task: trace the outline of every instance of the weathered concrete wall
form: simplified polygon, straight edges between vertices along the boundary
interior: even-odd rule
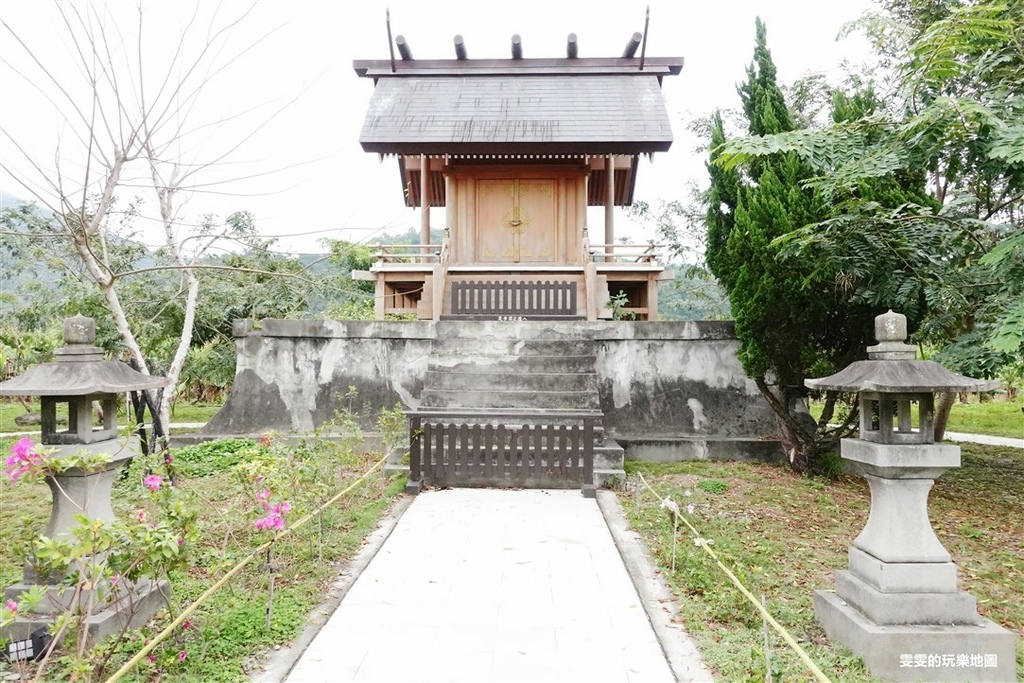
[[[755,384],[747,378],[736,357],[737,342],[732,335],[732,325],[726,322],[641,322],[626,326],[610,327],[598,339],[597,371],[600,377],[602,406],[607,429],[618,434],[643,434],[650,437],[701,436],[735,437],[763,433],[765,406]]]
[[[214,434],[255,434],[270,430],[308,432],[332,419],[338,409],[347,406],[350,387],[354,387],[356,404],[363,429],[372,428],[380,408],[403,404],[410,407],[417,406],[433,338],[433,322],[262,320],[257,330],[250,321],[236,321],[236,377],[232,393],[224,407],[202,430]]]
[[[215,434],[251,434],[271,430],[307,432],[329,419],[347,400],[348,387],[355,387],[358,405],[364,406],[361,426],[371,430],[378,410],[398,403],[416,409],[434,339],[492,338],[520,333],[521,337],[592,341],[595,347],[601,407],[607,432],[624,446],[628,456],[659,460],[782,456],[777,443],[769,440],[776,430],[774,417],[754,385],[745,375],[736,357],[737,344],[731,322],[630,322],[626,321],[519,323],[400,322],[264,320],[257,329],[244,320],[236,323],[237,360],[236,383],[228,402],[203,431]]]

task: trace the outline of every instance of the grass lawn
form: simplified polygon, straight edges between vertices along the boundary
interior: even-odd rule
[[[975,393],[967,403],[956,402],[952,407],[947,427],[947,431],[1024,439],[1024,394],[1019,395],[1015,401],[1008,401],[998,398],[981,402]],[[823,404],[819,402],[811,402],[810,412],[816,419],[820,416]],[[912,419],[917,422],[917,408],[915,403],[912,407]]]
[[[377,472],[321,515],[275,545],[273,608],[270,626],[264,624],[270,586],[264,558],[257,558],[208,600],[190,619],[190,628],[179,630],[122,680],[129,681],[246,681],[251,673],[258,672],[261,652],[289,643],[301,632],[307,615],[321,602],[342,568],[404,487],[404,479],[385,479]],[[173,604],[169,610],[176,615],[258,545],[274,536],[272,531],[259,531],[252,522],[265,512],[242,483],[247,466],[280,458],[297,464],[288,471],[298,484],[290,493],[293,509],[287,519],[295,520],[369,469],[381,456],[342,445],[312,439],[293,447],[275,446],[268,450],[250,442],[186,457],[185,450],[172,451],[179,474],[177,489],[190,509],[198,512],[199,537],[187,569],[172,572]],[[0,527],[8,531],[0,536],[0,585],[7,586],[20,581],[23,567],[17,553],[18,544],[43,531],[50,511],[50,492],[42,482],[22,482],[13,486],[5,476],[0,483]],[[134,463],[127,477],[114,488],[114,509],[120,519],[131,520],[144,512],[151,520],[159,517],[155,496],[140,486],[141,472]],[[118,644],[100,672],[95,668],[100,655],[88,658],[84,680],[103,680],[139,650],[141,641],[161,631],[169,621],[166,609],[140,631]],[[47,666],[46,681],[66,670],[58,661]],[[0,439],[0,448],[5,456],[15,439]],[[0,679],[11,672],[11,665],[0,664]]]
[[[172,422],[185,423],[205,423],[221,409],[220,405],[195,404],[183,402],[179,402],[172,407],[171,416]],[[16,424],[15,418],[27,412],[24,406],[18,401],[6,401],[0,402],[0,433],[30,431],[38,431],[38,426],[21,427]],[[38,401],[30,401],[34,413],[39,411]],[[118,409],[123,419],[123,405]]]
[[[795,638],[833,681],[871,681],[858,657],[843,647],[830,644],[813,616],[812,590],[834,588],[833,570],[848,568],[847,549],[867,521],[869,493],[863,478],[845,477],[835,482],[800,477],[779,466],[744,463],[689,461],[670,464],[628,462],[628,472],[641,472],[662,499],[669,495],[684,509],[689,502],[696,507],[688,518],[755,596],[765,595],[769,611]],[[1018,635],[1017,677],[1024,681],[1024,539],[1024,449],[962,445],[963,467],[943,474],[931,493],[929,511],[936,533],[959,567],[960,586],[978,599],[979,612]],[[672,531],[670,518],[650,492],[642,493],[638,507],[633,477],[621,499],[632,526],[643,538],[681,604],[680,620],[699,643],[707,663],[723,681],[764,681],[765,665],[761,617],[681,526],[674,573],[671,569]],[[773,629],[769,631],[774,680],[812,680],[808,671]]]
[[[952,407],[948,427],[948,431],[988,435],[1024,439],[1024,394],[1015,401],[994,400],[979,402],[976,396],[972,396],[969,403],[957,403]]]

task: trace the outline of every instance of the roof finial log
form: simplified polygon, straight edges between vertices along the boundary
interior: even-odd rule
[[[513,34],[511,38],[511,51],[513,59],[523,59],[522,43],[521,36],[518,34]]]
[[[394,39],[402,59],[409,61],[413,60],[412,53],[407,41],[403,35],[399,35]]]
[[[623,58],[633,58],[641,44],[642,36],[641,32],[634,32],[631,37],[622,55]]]
[[[463,60],[467,59],[467,53],[464,39],[461,34],[456,34],[454,37],[454,44],[456,59]]]
[[[566,51],[567,58],[574,59],[578,57],[578,42],[576,33],[569,33],[567,38]]]

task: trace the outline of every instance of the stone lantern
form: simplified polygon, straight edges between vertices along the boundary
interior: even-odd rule
[[[836,572],[836,591],[814,591],[815,615],[831,640],[839,641],[861,656],[873,677],[893,681],[1010,681],[1016,676],[1014,634],[977,614],[975,598],[957,587],[957,568],[931,527],[926,501],[934,480],[948,469],[960,466],[960,448],[933,442],[934,395],[938,392],[987,391],[998,388],[998,381],[977,380],[951,372],[933,361],[916,361],[915,347],[906,345],[907,330],[906,317],[891,311],[875,318],[877,345],[867,348],[869,360],[856,362],[830,377],[805,380],[808,388],[860,393],[860,439],[843,439],[840,452],[849,469],[868,480],[872,502],[868,522],[849,550],[849,569]],[[916,422],[910,407],[918,406]]]
[[[111,491],[122,466],[139,453],[138,436],[119,437],[116,420],[118,395],[131,391],[150,390],[166,385],[167,379],[139,373],[120,361],[103,361],[102,349],[95,347],[95,320],[76,315],[63,321],[65,346],[55,350],[55,361],[34,366],[21,375],[0,384],[0,396],[40,396],[42,416],[40,442],[51,451],[50,460],[56,460],[84,451],[107,456],[107,460],[101,467],[87,471],[72,467],[45,477],[52,494],[52,512],[45,534],[51,538],[71,538],[78,514],[94,520],[113,521],[115,517],[111,505]],[[129,619],[132,625],[144,623],[163,603],[159,593],[168,589],[166,585],[141,580],[132,586],[119,586],[120,599],[100,607],[89,620],[89,632],[96,641],[123,625],[123,619]],[[23,582],[6,588],[4,598],[16,601],[20,595],[34,585],[47,586],[47,597],[38,606],[39,614],[21,615],[3,635],[16,641],[52,620],[52,615],[69,609],[72,592],[59,585],[62,577],[40,577],[30,565],[25,567]],[[62,430],[58,422],[58,407],[62,404],[67,406],[67,428]],[[93,426],[93,401],[102,406],[102,425]]]

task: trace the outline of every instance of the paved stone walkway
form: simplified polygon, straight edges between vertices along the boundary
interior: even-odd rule
[[[575,491],[454,489],[422,492],[404,513],[391,534],[287,676],[287,683],[330,681],[496,681],[671,682],[675,679],[596,502]],[[697,673],[694,680],[709,680],[697,656],[685,665]]]
[[[945,432],[945,439],[950,441],[975,443],[979,444],[1019,448],[1024,449],[1024,426],[1022,426],[1022,436],[1018,438],[1001,437],[984,435],[953,432]]]

